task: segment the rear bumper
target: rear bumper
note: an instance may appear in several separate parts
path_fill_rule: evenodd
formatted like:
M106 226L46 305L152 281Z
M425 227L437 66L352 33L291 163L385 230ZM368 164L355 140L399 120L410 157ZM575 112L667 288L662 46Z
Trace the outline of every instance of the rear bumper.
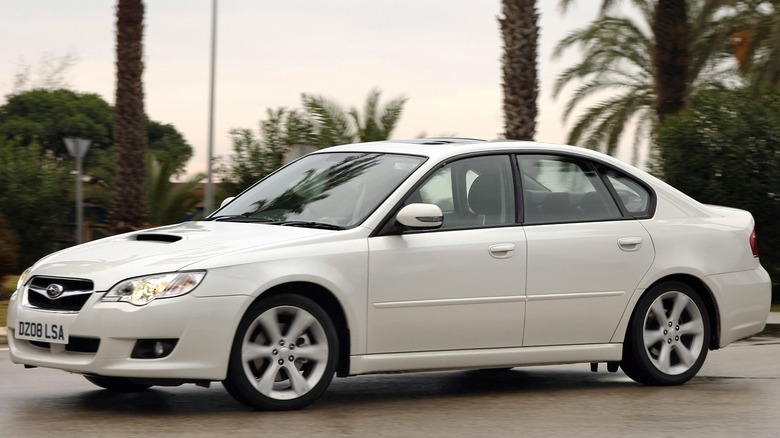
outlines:
M719 328L720 326L718 347L723 347L735 341L757 334L764 330L767 320L771 303L771 281L768 274L761 265L755 270L713 275L704 278L704 282L712 292L718 308Z

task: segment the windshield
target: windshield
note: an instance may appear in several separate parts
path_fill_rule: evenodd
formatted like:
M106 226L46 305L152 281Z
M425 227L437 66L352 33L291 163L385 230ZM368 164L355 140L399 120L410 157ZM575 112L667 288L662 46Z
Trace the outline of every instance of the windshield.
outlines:
M248 190L209 218L213 220L227 219L250 220L295 225L329 225L346 228L360 223L423 162L424 158L416 156L369 153L320 153L306 156L279 170Z

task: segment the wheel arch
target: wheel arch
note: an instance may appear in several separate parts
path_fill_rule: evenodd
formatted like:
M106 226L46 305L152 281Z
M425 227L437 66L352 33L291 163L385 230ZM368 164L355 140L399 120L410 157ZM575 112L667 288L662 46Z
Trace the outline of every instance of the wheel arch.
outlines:
M700 278L689 274L672 274L658 279L645 289L639 298L659 284L666 282L675 281L683 283L687 285L696 291L704 302L710 325L710 350L716 350L720 348L720 317L715 300L712 292Z
M285 283L274 286L258 296L253 303L275 296L283 294L291 294L305 297L313 301L323 308L331 318L337 330L339 350L339 355L337 369L337 376L344 377L349 375L350 340L350 334L349 327L344 310L337 298L331 291L324 287L314 283L297 281Z

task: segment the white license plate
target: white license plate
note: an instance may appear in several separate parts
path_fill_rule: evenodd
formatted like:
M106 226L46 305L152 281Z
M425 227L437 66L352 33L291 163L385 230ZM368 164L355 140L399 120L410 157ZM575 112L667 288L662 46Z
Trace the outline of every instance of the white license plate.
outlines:
M68 330L67 325L59 324L28 321L17 321L15 333L15 338L19 339L44 342L62 344L68 344Z

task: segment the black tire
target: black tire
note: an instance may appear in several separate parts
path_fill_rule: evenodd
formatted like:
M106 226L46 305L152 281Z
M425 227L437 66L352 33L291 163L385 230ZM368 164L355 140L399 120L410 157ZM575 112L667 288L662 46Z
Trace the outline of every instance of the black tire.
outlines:
M261 300L250 307L240 322L232 346L226 379L223 384L229 393L238 401L250 407L261 410L290 410L303 408L318 399L328 386L334 375L339 355L338 337L335 325L324 309L312 300L298 295L284 294Z
M706 307L699 293L685 283L669 281L657 285L646 292L637 303L629 323L623 346L623 357L620 366L629 377L642 384L659 386L680 385L694 377L704 363L710 344L710 324Z
M138 392L146 390L154 385L146 384L141 384L133 382L128 379L119 377L109 377L85 375L86 380L102 388L110 391L127 393L132 392Z

